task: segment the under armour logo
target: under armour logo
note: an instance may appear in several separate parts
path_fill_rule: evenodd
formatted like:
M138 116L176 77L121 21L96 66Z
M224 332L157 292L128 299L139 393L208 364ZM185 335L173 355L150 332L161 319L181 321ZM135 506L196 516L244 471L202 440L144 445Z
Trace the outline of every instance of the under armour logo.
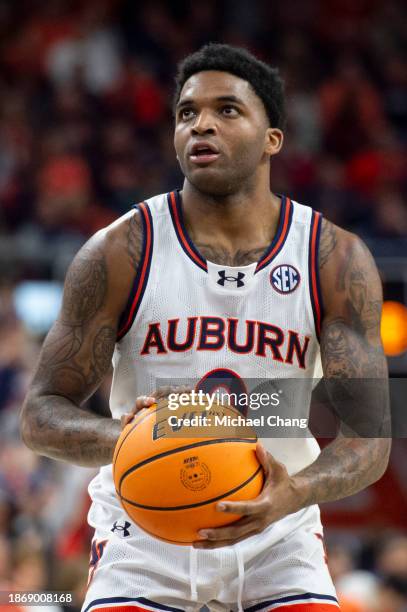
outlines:
M122 531L123 533L122 532L123 537L129 536L130 534L129 530L128 529L131 525L131 523L127 521L124 522L124 526L120 525L117 525L118 521L115 521L111 530L113 532L118 531Z
M245 274L241 272L237 272L237 277L231 276L226 276L226 270L221 270L223 271L218 271L219 277L220 277L216 283L222 286L226 285L225 284L225 281L233 283L237 283L237 288L244 286L244 282L242 280L245 276Z

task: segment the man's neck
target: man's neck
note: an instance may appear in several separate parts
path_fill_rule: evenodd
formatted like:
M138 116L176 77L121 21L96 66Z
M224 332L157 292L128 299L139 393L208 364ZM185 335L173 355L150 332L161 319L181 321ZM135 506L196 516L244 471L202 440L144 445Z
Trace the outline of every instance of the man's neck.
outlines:
M258 260L273 238L276 232L280 213L281 200L268 189L256 189L237 193L223 197L216 197L203 194L195 189L189 182L185 180L182 196L184 217L188 231L193 241L204 257L209 260L223 265L238 266L247 265Z

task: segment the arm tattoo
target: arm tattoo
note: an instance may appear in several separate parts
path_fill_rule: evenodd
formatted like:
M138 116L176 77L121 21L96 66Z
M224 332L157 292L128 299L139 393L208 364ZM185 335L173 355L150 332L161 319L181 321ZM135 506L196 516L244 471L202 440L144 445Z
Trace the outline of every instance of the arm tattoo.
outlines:
M354 494L380 478L386 467L390 450L390 442L387 367L380 340L381 287L371 255L357 242L347 255L345 261L338 266L335 280L335 302L337 306L337 316L326 320L323 325L321 339L321 354L324 372L324 380L333 407L340 420L340 433L334 441L323 449L317 460L294 477L303 498L303 505L336 500Z
M100 329L95 338L93 345L93 354L96 373L99 378L102 378L103 376L108 370L111 363L112 352L111 347L114 346L116 339L116 334L114 329L107 326L105 326Z
M79 404L84 402L95 389L108 369L115 341L115 329L105 326L95 329L94 318L101 310L107 295L107 268L103 253L92 254L85 250L75 261L75 265L70 268L65 283L63 306L61 315L51 331L44 345L39 366L43 385L50 387L48 392L64 395L68 394L69 398Z
M324 217L322 220L321 235L319 249L319 265L321 269L324 266L328 260L331 254L334 250L337 244L336 230L334 225L328 221Z
M79 408L57 395L46 397L46 402L39 406L37 412L35 420L32 425L36 430L36 436L39 440L38 449L41 453L53 458L71 462L84 466L98 466L111 463L115 444L121 430L120 421L95 415Z
M116 338L116 330L110 323L103 309L107 299L108 285L108 272L105 258L102 252L85 248L78 254L67 275L62 310L60 316L50 332L44 344L35 376L23 410L22 431L24 438L34 450L55 458L72 461L80 465L99 465L110 462L115 442L120 432L120 422L87 412L80 407L96 389L109 369Z
M130 259L133 269L137 272L140 260L142 248L142 234L141 215L137 210L131 217L128 225L127 238L127 253Z
M351 253L343 282L347 281L348 291L347 303L348 315L353 328L357 331L360 337L370 344L370 341L375 334L375 330L379 329L380 325L382 300L381 291L376 290L372 287L366 274L360 259L355 253ZM363 244L365 256L370 260L372 259L370 254Z
M106 296L107 286L107 271L105 262L102 254L96 257L91 255L87 249L80 253L77 259L74 272L71 267L67 275L64 294L64 303L63 320L67 320L71 325L84 323L92 317L102 306Z
M376 438L353 438L337 437L333 442L323 449L317 460L312 464L294 476L294 480L302 495L302 506L338 500L356 493L376 481L383 473L383 454L387 458L389 450L388 440Z

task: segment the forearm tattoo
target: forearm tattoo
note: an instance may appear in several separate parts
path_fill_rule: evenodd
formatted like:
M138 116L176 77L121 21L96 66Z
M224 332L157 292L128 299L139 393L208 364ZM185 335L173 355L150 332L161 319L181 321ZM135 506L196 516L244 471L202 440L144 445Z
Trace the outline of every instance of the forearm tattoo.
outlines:
M337 316L323 324L321 338L321 353L325 382L333 408L339 418L341 431L337 438L323 449L317 460L295 476L304 496L304 505L340 499L361 490L379 478L386 467L390 450L390 442L387 367L380 340L381 289L374 263L368 250L357 241L337 270L334 289L336 301L344 306ZM326 224L321 237L320 266L324 266L334 251L337 243L334 226Z
M28 439L35 440L35 449L50 456L76 462L82 465L99 465L111 461L114 442L120 431L119 424L111 419L97 416L79 408L97 388L110 367L117 332L111 324L104 323L101 312L107 298L108 272L103 253L85 248L79 254L68 272L65 284L63 304L60 316L47 337L41 353L38 367L23 412Z

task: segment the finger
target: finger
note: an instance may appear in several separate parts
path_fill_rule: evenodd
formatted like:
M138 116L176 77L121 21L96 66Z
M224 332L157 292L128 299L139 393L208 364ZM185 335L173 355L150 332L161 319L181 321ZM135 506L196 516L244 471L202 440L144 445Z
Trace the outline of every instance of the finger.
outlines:
M156 401L155 397L151 396L140 396L138 397L137 397L135 405L133 409L132 408L132 413L135 414L144 408L147 408L153 405Z
M175 394L179 395L183 393L191 393L192 388L188 386L166 386L164 387L160 387L153 392L152 394L157 400L167 398L171 394Z
M265 479L271 481L276 482L283 478L287 476L287 472L286 468L283 464L279 462L268 452L266 450L262 444L259 441L256 446L256 454L262 466L265 473Z
M135 404L130 413L127 413L121 416L120 421L121 419L121 427L123 428L130 423L131 423L135 416L143 409L151 407L156 401L154 397L150 396L139 396L136 400Z
M241 540L236 540L232 542L230 541L208 542L193 542L192 546L196 549L205 549L205 550L221 548L221 547L230 546L236 543ZM246 538L242 538L240 539L244 539Z
M156 400L162 399L168 397L169 394L172 393L172 387L168 386L164 386L166 387L160 387L152 392L152 396L154 396Z
M134 417L134 415L126 414L124 415L122 415L120 419L121 423L121 428L123 429L127 424L131 422L131 421Z
M193 542L192 546L197 549L213 549L220 548L226 546L230 546L259 533L259 530L254 530L240 537L236 538L232 540L222 540L216 541L202 540Z
M137 413L130 413L121 416L121 425L123 429L126 425L127 425L133 421Z
M263 468L265 474L266 480L270 475L271 471L270 468L270 464L269 457L272 457L271 456L266 450L262 444L258 441L256 447L256 454L259 461Z
M251 516L259 514L266 511L268 507L266 499L261 494L253 500L242 502L221 502L217 504L216 509L221 512L237 514L244 516Z
M180 386L173 388L176 390L173 392L186 393L191 393L193 389L192 387L187 385L182 385L184 386Z
M204 541L222 541L233 540L245 536L250 532L259 527L258 522L251 517L245 517L237 521L231 525L210 529L200 529L198 533L200 540L204 539Z

